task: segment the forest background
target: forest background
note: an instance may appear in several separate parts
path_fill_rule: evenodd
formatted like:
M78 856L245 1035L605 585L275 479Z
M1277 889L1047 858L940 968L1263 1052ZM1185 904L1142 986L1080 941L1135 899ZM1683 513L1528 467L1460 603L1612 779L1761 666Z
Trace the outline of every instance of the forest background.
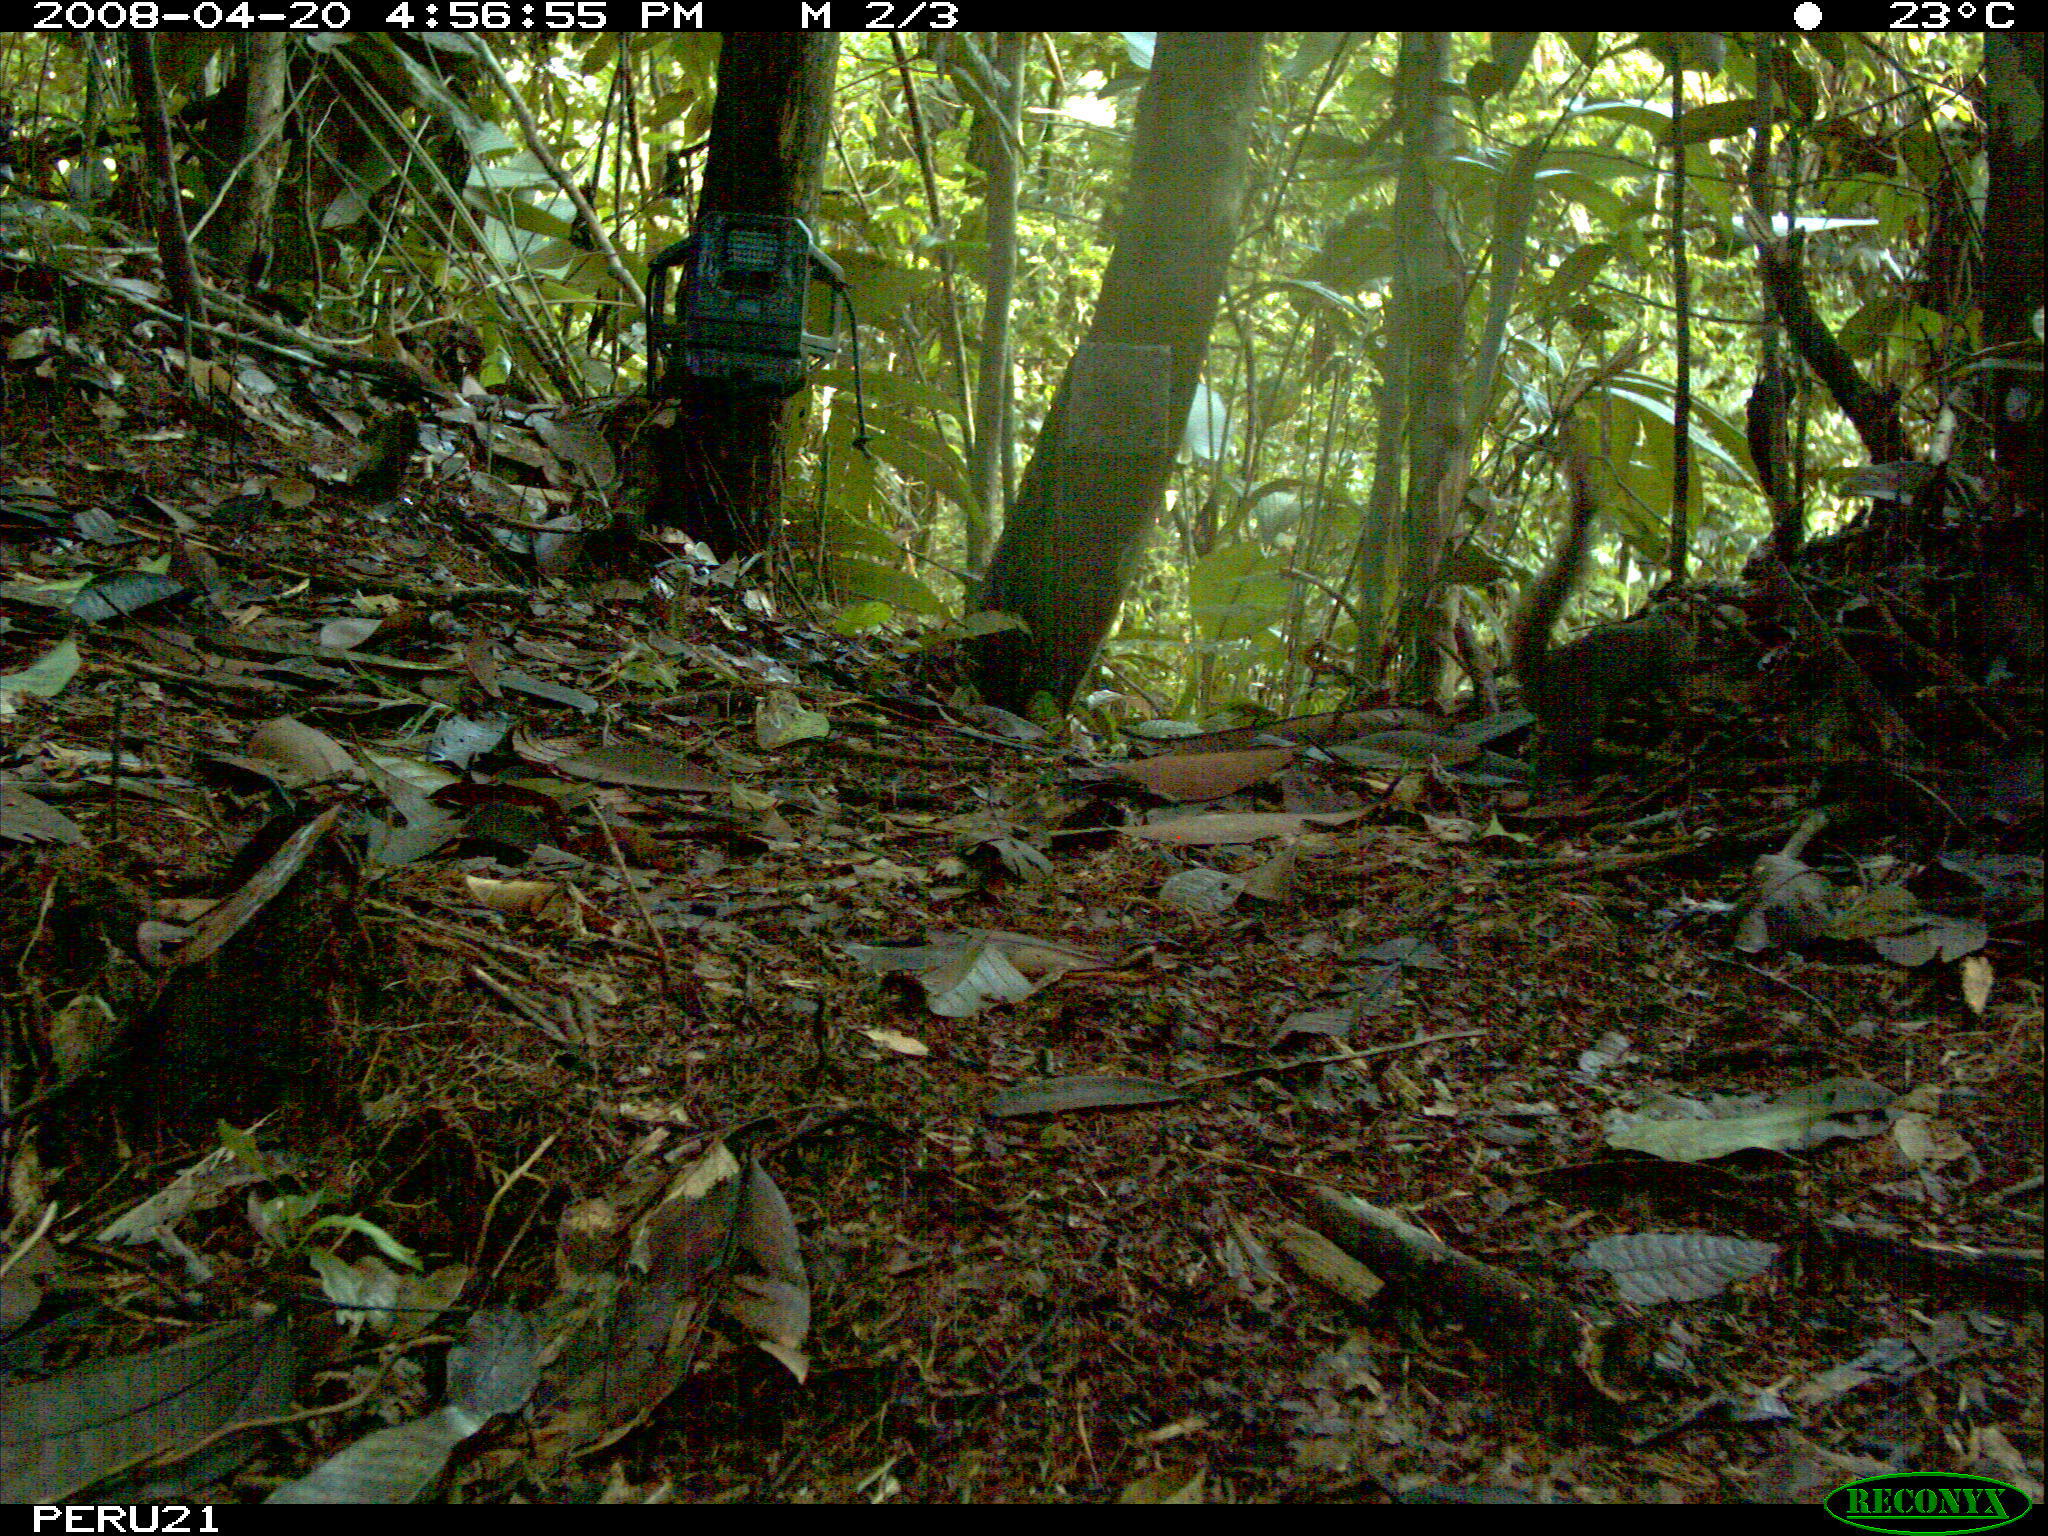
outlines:
M110 1302L0 1414L0 1483L54 1499L180 1444L250 1495L413 1497L448 1470L466 1498L1202 1496L1291 1496L1788 1499L1892 1466L1999 1475L2037 1490L2039 1074L2041 36L1166 33L963 37L354 35L0 37L0 323L5 346L7 836L9 1183L18 1231ZM1553 784L1487 747L1526 724L1504 710L1439 734L1427 710L1362 710L1145 753L1143 738L1380 700L1494 705L1503 612L1559 536L1555 453L1575 430L1590 450L1603 546L1573 623L1683 580L1713 633L1665 736L1595 783ZM801 212L856 302L861 350L821 354L791 400L648 399L650 264L710 212ZM543 1411L456 1457L419 1334L368 1352L338 1318L394 1276L379 1254L433 1269L422 1318L462 1293L509 1357L549 1340ZM155 1204L178 1140L213 1144L276 1192L195 1212L160 1274L86 1236ZM1272 1264L1341 1184L1433 1229L1321 1296ZM205 1372L262 1402L166 1392L160 1368L193 1327L285 1296ZM955 691L965 673L987 701L1131 734L1053 745ZM395 1432L413 1447L369 1494L334 1477ZM1642 1326L1614 1270L1698 1306ZM1596 1405L1609 1444L1584 1450L1555 1408ZM1447 1248L1508 1287L1443 1284ZM765 1353L702 1326L715 1298ZM225 1284L177 1280L203 1251Z
M1911 440L1925 442L1984 344L1967 241L1986 189L1981 114L1987 95L2040 114L2025 69L1980 69L1976 40L1865 35L1279 34L1257 63L1236 248L1163 498L1163 535L1077 584L1110 584L1097 688L1054 688L1105 718L1271 719L1395 686L1412 698L1490 677L1508 598L1552 544L1560 501L1549 464L1559 421L1577 411L1598 434L1600 494L1621 541L1585 593L1600 615L1633 610L1666 575L1733 575L1772 524L1742 414L1776 345L1758 272L1759 242L1796 241L1808 290L1867 379L1895 389ZM720 42L703 34L182 36L158 38L155 54L196 245L217 269L253 274L290 319L402 359L456 327L473 344L475 384L532 398L621 399L647 383L646 260L689 232L713 131ZM1153 34L847 37L823 74L831 105L813 231L846 275L860 326L861 413L846 352L819 369L791 428L780 512L726 554L772 553L783 582L849 632L958 634L1118 238L1135 107L1153 61ZM33 238L60 243L150 223L116 38L14 34L0 53L23 192L9 215ZM1798 452L1786 486L1806 531L1825 534L1870 493L1848 423L1804 389L1776 428ZM255 111L250 83L269 74L282 98Z

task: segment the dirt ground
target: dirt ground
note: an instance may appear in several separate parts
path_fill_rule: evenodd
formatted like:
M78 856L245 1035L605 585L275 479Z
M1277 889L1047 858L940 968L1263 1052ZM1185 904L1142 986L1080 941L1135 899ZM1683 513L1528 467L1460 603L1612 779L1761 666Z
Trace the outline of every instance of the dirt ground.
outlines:
M2040 1491L2040 794L1999 767L1879 774L1784 747L1770 723L1811 707L1782 672L1741 734L1705 718L1585 783L1535 789L1472 758L1324 752L1392 715L1174 746L1179 778L952 706L952 655L851 638L687 559L661 584L573 534L535 552L532 525L592 506L600 429L477 398L427 407L408 476L342 478L382 413L356 382L254 358L209 399L186 394L171 341L104 296L61 327L31 265L0 282L0 796L8 1225L0 1412L9 1496L671 1501L1809 1502L1850 1478L1899 1469L1969 1471ZM1730 941L1758 856L1779 849L1818 803L1831 823L1804 858L1866 922L1743 950ZM458 720L492 748L434 765L428 742Z

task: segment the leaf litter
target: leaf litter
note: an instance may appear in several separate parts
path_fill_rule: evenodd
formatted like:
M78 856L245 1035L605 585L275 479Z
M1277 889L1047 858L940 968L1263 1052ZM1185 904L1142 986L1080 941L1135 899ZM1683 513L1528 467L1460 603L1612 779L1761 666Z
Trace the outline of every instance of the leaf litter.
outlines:
M626 456L586 422L491 397L432 395L404 425L338 377L308 383L363 442L352 474L291 459L304 432L260 391L230 397L269 461L184 419L147 344L111 325L93 352L16 320L14 391L0 407L19 479L0 488L0 917L11 987L0 1490L8 1497L537 1500L1728 1501L1767 1495L1795 1452L1854 1476L1884 1439L1903 1459L2028 1480L2026 1404L2039 1401L2039 1047L2039 858L1985 839L1926 854L1865 807L1813 846L1738 774L1666 775L1650 808L1613 777L1560 803L1397 710L1207 734L1162 721L1119 755L956 700L959 628L897 646L805 621L739 573L674 544L664 574L603 562L595 528ZM117 436L94 408L114 393L129 413ZM432 439L433 476L409 473L412 443Z

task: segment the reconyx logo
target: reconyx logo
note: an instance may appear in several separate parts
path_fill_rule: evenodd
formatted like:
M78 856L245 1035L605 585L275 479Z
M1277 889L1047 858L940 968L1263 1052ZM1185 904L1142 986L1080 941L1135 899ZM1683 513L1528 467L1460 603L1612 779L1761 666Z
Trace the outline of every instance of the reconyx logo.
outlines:
M1867 1531L1935 1536L1961 1536L1965 1533L1990 1530L2021 1518L2032 1506L2028 1495L2004 1483L1972 1475L1927 1473L1890 1475L1861 1479L1838 1488L1824 1498L1823 1507L1838 1520Z

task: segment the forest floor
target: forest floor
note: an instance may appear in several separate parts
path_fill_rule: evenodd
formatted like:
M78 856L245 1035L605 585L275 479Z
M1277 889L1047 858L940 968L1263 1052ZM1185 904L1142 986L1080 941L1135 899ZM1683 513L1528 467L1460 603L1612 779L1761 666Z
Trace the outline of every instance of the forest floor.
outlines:
M453 393L428 409L404 494L390 462L342 480L380 413L355 380L258 355L188 371L170 329L22 260L5 264L0 298L0 931L9 1253L0 1280L0 1473L9 1497L720 1501L1810 1502L1851 1478L1898 1470L1966 1472L2041 1487L2040 777L1936 778L1952 818L1937 829L1909 774L1839 773L1707 722L1583 783L1538 790L1459 745L1422 760L1410 735L1324 751L1415 715L1376 711L1125 758L948 703L950 654L847 637L761 597L762 576L677 562L674 594L553 521L600 503L613 452L590 419ZM1807 853L1856 921L1740 949L1729 938L1753 871L1825 800L1831 825Z

